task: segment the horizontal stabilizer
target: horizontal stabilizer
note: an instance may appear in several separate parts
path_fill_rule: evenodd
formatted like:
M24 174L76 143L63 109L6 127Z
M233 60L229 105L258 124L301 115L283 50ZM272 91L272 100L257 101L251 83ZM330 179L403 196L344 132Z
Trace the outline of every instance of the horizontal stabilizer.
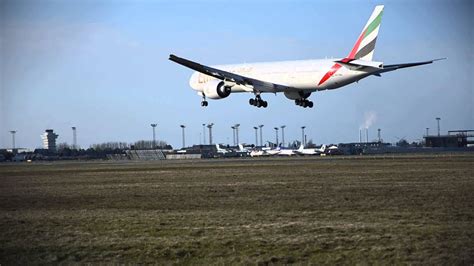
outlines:
M337 63L345 66L351 69L358 70L358 69L367 68L371 70L383 69L383 62L370 61L355 59L357 60L352 60L347 58L343 58L345 59L334 61Z
M393 71L399 69L417 66L429 64L434 63L432 62L448 59L446 58L437 58L439 59L435 59L426 61L409 63L395 64L388 65L382 66L384 67L377 71L373 71L372 75L375 75L387 72Z

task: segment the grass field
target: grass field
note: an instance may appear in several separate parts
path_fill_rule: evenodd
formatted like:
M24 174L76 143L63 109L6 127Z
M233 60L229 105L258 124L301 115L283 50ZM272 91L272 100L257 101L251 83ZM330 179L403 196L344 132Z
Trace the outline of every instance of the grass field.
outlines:
M0 164L0 264L93 262L142 263L229 264L350 263L470 264L474 264L474 154L455 155L378 157L312 158L274 158L262 159L137 162L133 163L99 162Z

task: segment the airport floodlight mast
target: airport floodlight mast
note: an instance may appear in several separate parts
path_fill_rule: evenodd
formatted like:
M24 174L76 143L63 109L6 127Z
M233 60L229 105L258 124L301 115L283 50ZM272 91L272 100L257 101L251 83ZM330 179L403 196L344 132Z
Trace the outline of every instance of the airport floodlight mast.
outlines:
M429 136L429 128L427 126L426 131L426 136Z
M15 130L10 130L12 131L8 131L12 134L12 150L15 149L15 135L17 131Z
M260 144L263 148L263 143L262 132L262 128L265 126L263 125L259 125L260 131Z
M211 123L207 125L207 127L209 130L209 145L212 145L212 128L214 124L215 123Z
M205 130L206 124L204 123L202 124L203 130L203 142L204 146L206 142L206 134Z
M239 141L239 128L240 124L235 124L234 127L235 127L236 137L236 144L237 146L240 142Z
M381 143L381 130L382 129L378 128L378 142Z
M282 125L281 128L282 132L281 130L282 134L282 146L285 147L285 143L284 130L286 126L287 125Z
M437 123L438 137L440 136L440 122L441 118L440 117L436 117Z
M183 125L180 125L180 126L182 129L182 147L185 148L185 127L187 126Z
M306 146L305 139L305 131L304 133L306 126L303 126L301 127L302 131L302 139L301 143L304 147Z
M236 137L235 130L236 130L235 126L231 126L231 127L233 131L233 145L236 146Z
M278 132L279 128L277 127L273 128L275 129L276 137L276 142L275 143L276 147L280 146L278 145L279 143L278 136Z
M155 129L157 125L156 123L152 123L151 125L153 132L153 143L152 141L153 147L151 148L155 149L156 147L156 140Z
M73 134L73 144L72 149L76 150L77 148L77 138L76 131L76 127L73 126L72 128Z
M259 146L258 145L258 127L256 126L253 127L255 131L255 147Z

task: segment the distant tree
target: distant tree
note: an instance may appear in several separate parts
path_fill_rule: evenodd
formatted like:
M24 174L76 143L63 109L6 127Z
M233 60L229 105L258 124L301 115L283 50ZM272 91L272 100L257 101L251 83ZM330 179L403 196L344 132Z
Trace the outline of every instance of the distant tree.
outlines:
M130 145L134 146L134 149L152 149L156 148L160 149L164 149L169 146L165 141L159 140L156 141L156 147L153 147L153 141L151 140L141 140L137 141Z
M396 146L401 147L408 147L410 145L406 139L403 138L399 140L396 144Z
M412 147L423 147L423 142L417 142L413 141L410 145Z
M301 144L301 142L297 140L294 141L290 143L290 147L295 148L299 148L299 147Z
M308 142L307 140L306 147L309 148L316 148L316 144L314 144L312 140L311 138Z
M61 143L60 142L57 146L58 153L59 152L60 152L65 149L69 149L71 148L69 144L65 142Z
M94 144L90 146L93 149L97 151L104 150L124 149L128 149L129 148L129 144L124 142L105 142L107 143Z

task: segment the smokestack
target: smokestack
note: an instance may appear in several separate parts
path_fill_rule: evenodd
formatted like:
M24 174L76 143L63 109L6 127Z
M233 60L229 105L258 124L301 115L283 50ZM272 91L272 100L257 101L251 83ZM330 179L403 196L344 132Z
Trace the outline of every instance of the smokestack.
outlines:
M366 129L366 143L368 143L369 142L368 129L367 127Z

